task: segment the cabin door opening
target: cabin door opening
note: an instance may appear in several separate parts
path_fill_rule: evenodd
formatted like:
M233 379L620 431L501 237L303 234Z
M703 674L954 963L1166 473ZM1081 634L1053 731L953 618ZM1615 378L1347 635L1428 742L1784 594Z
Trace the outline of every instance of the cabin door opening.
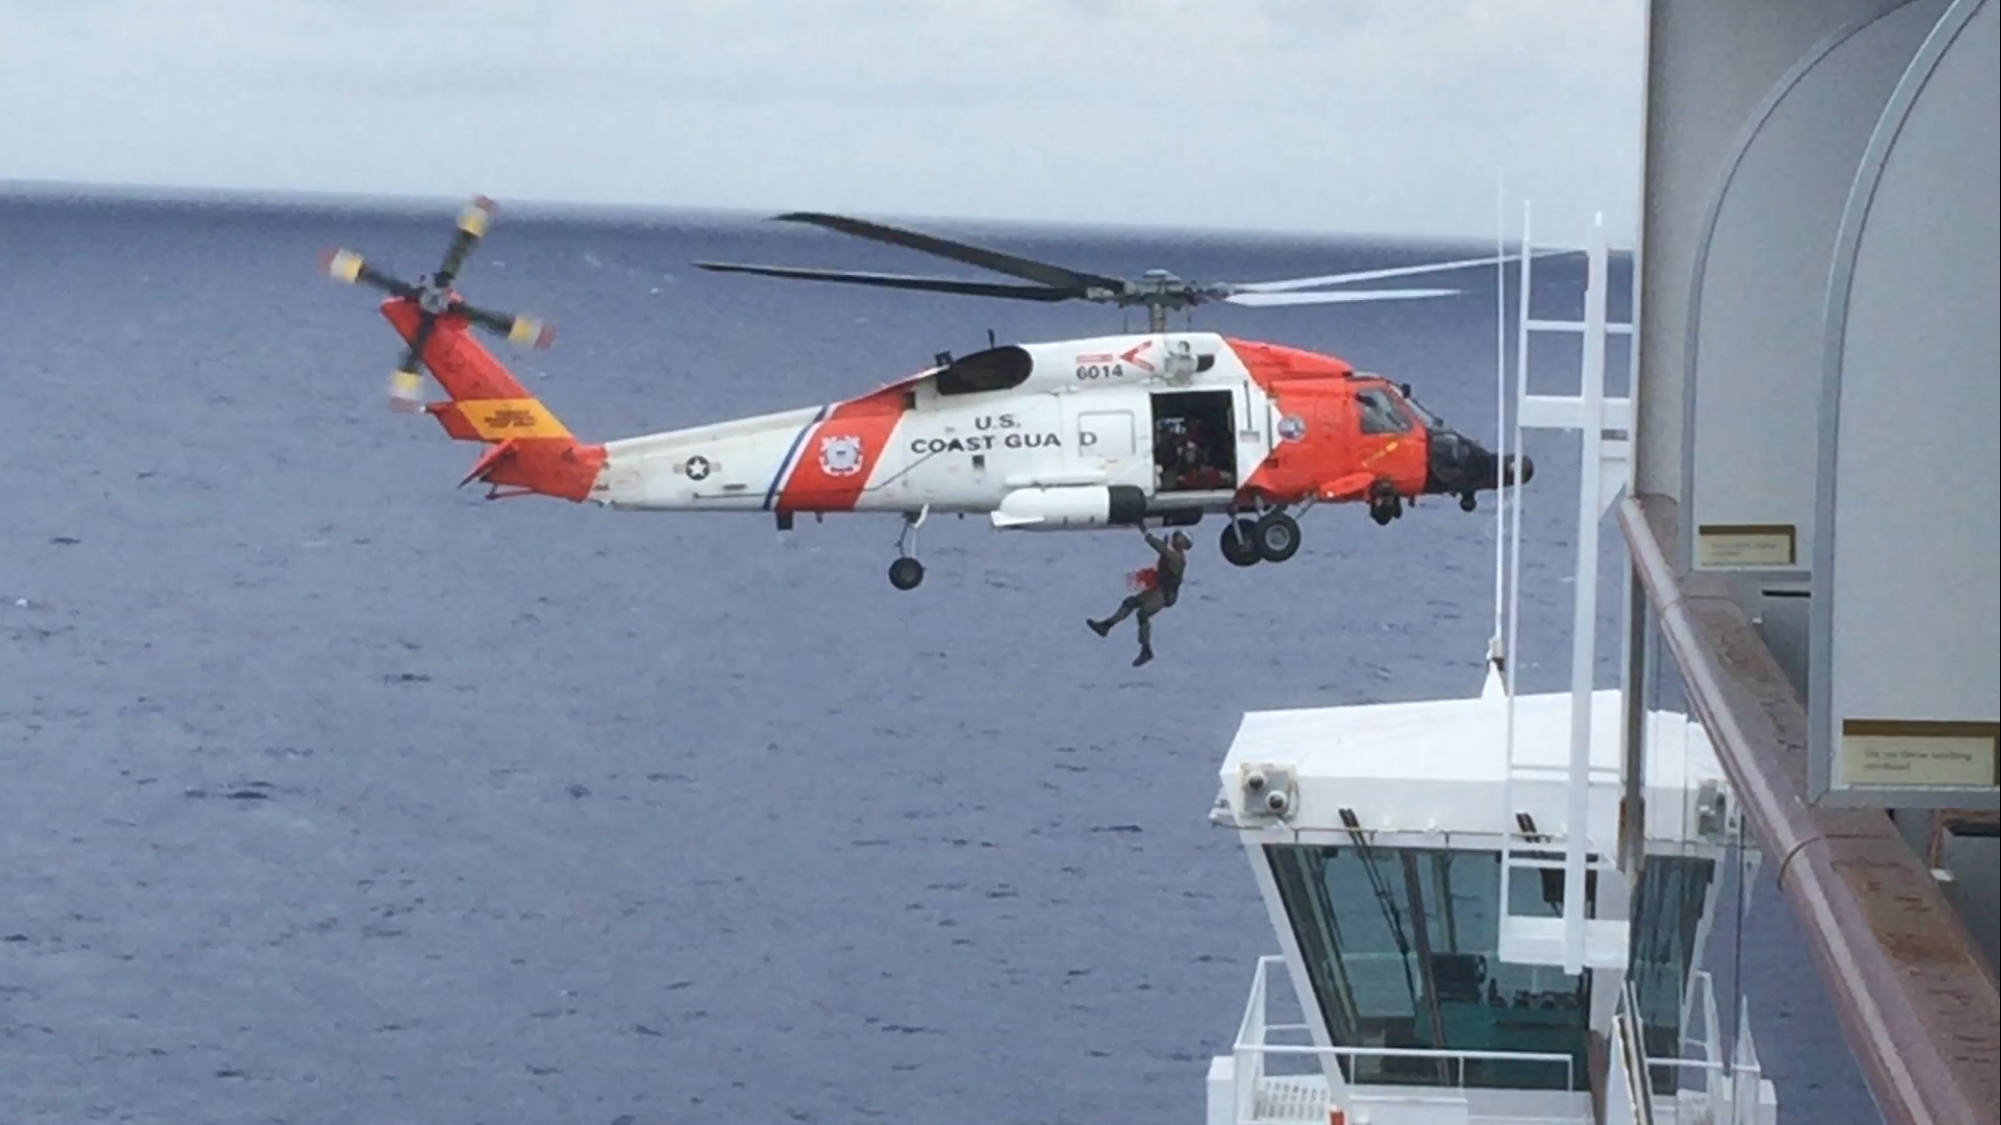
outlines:
M1235 491L1238 476L1235 396L1229 389L1193 390L1152 394L1154 458L1161 493Z

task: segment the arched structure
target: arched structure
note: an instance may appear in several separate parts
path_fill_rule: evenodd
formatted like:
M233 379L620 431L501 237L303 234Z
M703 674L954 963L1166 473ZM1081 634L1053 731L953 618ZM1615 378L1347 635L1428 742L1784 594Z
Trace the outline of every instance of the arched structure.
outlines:
M1892 0L1823 38L1785 74L1750 115L1712 189L1693 251L1683 368L1685 418L1681 483L1692 525L1711 530L1682 538L1681 566L1764 571L1791 578L1810 564L1802 552L1813 542L1818 419L1800 406L1818 398L1821 368L1799 361L1822 346L1825 292L1808 279L1826 275L1853 174L1872 135L1875 118L1945 5L1945 0ZM1732 450L1728 464L1717 464L1713 450Z

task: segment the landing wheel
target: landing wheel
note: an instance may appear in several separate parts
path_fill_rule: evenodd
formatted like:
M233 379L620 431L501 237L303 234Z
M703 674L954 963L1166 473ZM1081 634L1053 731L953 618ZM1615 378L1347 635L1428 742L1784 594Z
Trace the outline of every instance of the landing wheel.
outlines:
M1478 504L1477 495L1470 491L1462 494L1459 499L1459 505L1464 512L1470 513L1476 511Z
M1373 498L1370 503L1370 514L1376 523L1385 526L1401 516L1403 505L1400 497L1392 495Z
M916 588L922 582L924 575L924 568L920 561L911 557L902 557L892 562L888 572L890 582L896 589L906 591Z
M928 503L920 512L906 513L897 543L898 557L889 567L889 579L896 589L906 591L913 589L921 583L924 575L924 567L914 556L918 529L929 515Z
M1265 561L1277 563L1290 559L1298 550L1301 542L1300 529L1296 520L1282 511L1273 511L1258 520L1254 526L1255 544L1260 557Z
M1255 564L1263 558L1259 545L1257 522L1247 518L1230 521L1223 529L1220 539L1222 553L1228 562L1240 567L1247 567Z

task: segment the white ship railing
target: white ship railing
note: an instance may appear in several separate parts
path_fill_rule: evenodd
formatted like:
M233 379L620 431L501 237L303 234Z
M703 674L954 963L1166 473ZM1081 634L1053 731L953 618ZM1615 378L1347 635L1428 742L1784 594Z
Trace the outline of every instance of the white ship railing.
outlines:
M1762 1069L1756 1050L1750 1023L1748 998L1740 998L1737 1020L1737 1035L1729 1083L1731 1115L1726 1125L1776 1125L1776 1106L1769 1107L1761 1101Z
M1723 1105L1728 1085L1727 1067L1722 1057L1722 1039L1712 977L1707 971L1698 971L1692 977L1688 1000L1684 1003L1682 1045L1684 1060L1702 1070L1702 1088L1710 1106ZM1698 1026L1692 1021L1690 1007L1699 1004L1701 1038L1691 1040L1687 1029Z
M1287 1036L1310 1036L1310 1026L1303 1023L1272 1023L1268 1021L1269 975L1284 966L1283 955L1266 955L1258 961L1247 1005L1233 1049L1234 1117L1224 1119L1228 1125L1296 1125L1303 1122L1326 1123L1330 1099L1344 1105L1352 1122L1362 1110L1395 1107L1465 1107L1464 1092L1440 1092L1442 1088L1458 1091L1465 1089L1465 1063L1483 1061L1540 1062L1563 1068L1566 1092L1583 1093L1574 1057L1561 1053L1489 1051L1353 1046L1328 1047L1310 1043L1273 1043L1272 1032ZM1379 1086L1360 1091L1344 1079L1336 1060L1412 1059L1442 1061L1451 1065L1452 1081L1447 1085L1390 1090ZM1314 1064L1311 1072L1269 1073L1267 1062L1279 1059ZM1547 1119L1569 1123L1575 1119L1566 1115Z
M1667 1102L1677 1106L1675 1125L1776 1125L1776 1113L1769 1107L1761 1107L1762 1068L1750 1028L1748 997L1739 1001L1735 1049L1725 1058L1712 976L1704 970L1693 973L1683 1002L1680 1058L1647 1059L1645 1053L1636 999L1630 992L1619 1012L1623 1031L1633 1035L1636 1055L1644 1064L1646 1073L1655 1078L1670 1072L1680 1072L1677 1092L1654 1101L1655 1107ZM1643 1124L1650 1118L1637 1117Z
M1634 985L1629 979L1622 988L1610 1045L1612 1056L1606 1069L1605 1122L1638 1125L1657 1125L1652 1084L1654 1071L1647 1057L1644 1038L1644 1023L1641 1017Z
M1213 1112L1207 1125L1296 1125L1326 1122L1330 1102L1346 1107L1351 1122L1364 1110L1466 1107L1465 1072L1467 1062L1494 1060L1544 1063L1564 1069L1564 1091L1586 1092L1572 1055L1553 1053L1314 1045L1310 1026L1302 1022L1274 1023L1270 1018L1271 974L1285 971L1282 954L1260 957L1232 1051L1229 1108ZM1762 1068L1750 1030L1748 1000L1739 1004L1736 1044L1726 1060L1713 980L1708 972L1696 971L1684 996L1679 1058L1648 1058L1635 994L1630 986L1622 991L1606 1091L1606 1121L1646 1125L1776 1125L1776 1116L1760 1106ZM1429 1087L1392 1088L1347 1082L1338 1063L1395 1058L1447 1062L1450 1079ZM1656 1096L1652 1085L1666 1074L1680 1074L1677 1092ZM1575 1118L1564 1116L1546 1120L1570 1122Z

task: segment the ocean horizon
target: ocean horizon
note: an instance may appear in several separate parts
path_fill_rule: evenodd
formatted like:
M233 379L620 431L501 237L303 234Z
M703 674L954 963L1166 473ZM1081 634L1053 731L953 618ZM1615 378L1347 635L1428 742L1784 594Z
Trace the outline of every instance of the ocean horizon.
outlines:
M1190 237L1231 239L1245 244L1317 244L1430 250L1452 259L1495 253L1495 231L1449 236L1360 230L1302 231L1279 227L1067 221L1014 217L851 209L845 212L892 224L926 228L942 234L1053 237L1085 241L1172 240ZM302 213L319 212L417 218L455 212L472 194L330 192L0 178L0 201L86 206L133 205L188 208L199 211ZM773 209L714 203L635 203L587 202L511 197L497 200L504 222L554 222L631 227L726 225L766 220L776 213ZM1500 245L1511 255L1519 250L1518 216L1511 215ZM1608 243L1611 260L1629 262L1633 249L1615 239Z

